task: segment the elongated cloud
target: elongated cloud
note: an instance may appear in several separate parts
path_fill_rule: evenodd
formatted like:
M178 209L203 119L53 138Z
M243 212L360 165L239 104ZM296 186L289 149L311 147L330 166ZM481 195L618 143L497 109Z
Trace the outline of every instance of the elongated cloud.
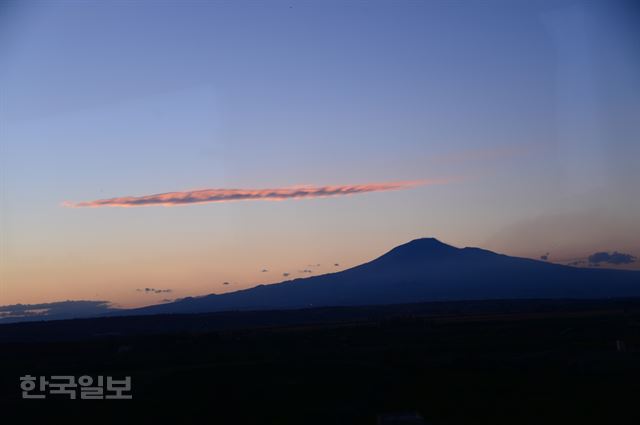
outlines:
M371 192L389 191L407 189L422 185L445 183L445 180L424 180L420 181L407 181L353 185L309 186L297 186L269 189L208 189L178 192L172 192L142 196L130 196L79 202L63 202L64 206L73 208L88 207L130 207L153 206L171 206L223 202L254 200L264 200L277 201L291 199L313 198L348 195Z

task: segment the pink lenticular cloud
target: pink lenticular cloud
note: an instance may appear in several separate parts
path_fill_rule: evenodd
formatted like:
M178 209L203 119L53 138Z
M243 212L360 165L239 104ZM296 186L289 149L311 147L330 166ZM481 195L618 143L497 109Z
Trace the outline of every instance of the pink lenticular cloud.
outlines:
M234 201L261 200L277 201L291 199L314 198L348 195L371 192L390 191L407 189L423 185L445 183L445 180L424 180L420 181L407 181L350 185L310 186L310 185L268 189L208 189L165 193L142 196L130 196L80 202L64 202L62 206L75 208L86 207L94 208L99 207L130 207L153 206L172 206Z

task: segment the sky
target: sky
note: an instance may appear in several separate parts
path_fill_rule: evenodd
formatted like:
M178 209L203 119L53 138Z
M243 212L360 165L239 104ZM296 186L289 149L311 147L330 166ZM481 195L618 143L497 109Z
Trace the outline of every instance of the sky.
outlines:
M640 46L637 27L640 10L633 2L606 1L248 2L152 1L133 2L7 1L0 3L0 305L45 303L67 300L106 300L120 307L140 306L186 296L231 291L290 278L337 271L371 260L397 245L419 237L434 237L456 246L477 246L503 253L564 263L581 261L600 251L640 257L640 166ZM640 268L633 262L614 267Z

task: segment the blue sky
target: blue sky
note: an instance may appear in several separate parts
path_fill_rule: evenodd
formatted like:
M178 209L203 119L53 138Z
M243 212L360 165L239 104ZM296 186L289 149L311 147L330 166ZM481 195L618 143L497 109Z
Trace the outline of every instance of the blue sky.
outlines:
M279 280L282 273L320 262L350 266L369 259L409 239L430 235L460 246L475 245L511 254L536 257L550 251L552 260L564 261L604 250L640 253L639 215L640 56L635 25L639 14L632 2L478 2L86 2L5 2L0 13L1 167L2 278L0 304L65 299L109 299L129 306L154 301L134 289L141 287L172 287L177 295L223 291L222 281L234 281L229 290ZM61 203L209 188L279 188L302 184L321 185L360 184L446 178L449 183L406 190L320 199L118 209L67 209ZM264 266L274 270L268 277L259 272Z

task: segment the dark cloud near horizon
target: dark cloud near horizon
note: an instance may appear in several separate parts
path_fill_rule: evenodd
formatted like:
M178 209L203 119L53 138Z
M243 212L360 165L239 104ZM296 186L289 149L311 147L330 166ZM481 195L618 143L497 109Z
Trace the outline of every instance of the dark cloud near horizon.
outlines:
M597 252L589 256L588 259L589 264L597 266L603 263L611 264L615 265L630 264L635 262L637 258L630 254L622 253L615 251L613 253L603 252Z
M547 253L540 256L540 259L544 261L547 261L549 258L550 254L548 251Z
M110 312L117 309L112 308L109 301L97 300L76 300L78 301L66 300L68 301L34 304L17 304L0 306L0 322L11 322L33 320L46 320L63 319L94 316Z

